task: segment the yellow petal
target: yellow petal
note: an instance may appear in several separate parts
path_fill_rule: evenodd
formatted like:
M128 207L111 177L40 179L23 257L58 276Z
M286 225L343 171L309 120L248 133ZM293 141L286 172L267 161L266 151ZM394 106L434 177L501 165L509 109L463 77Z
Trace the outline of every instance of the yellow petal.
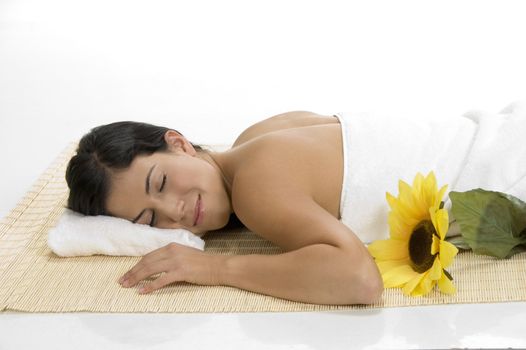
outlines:
M458 248L457 248L452 244L449 242L445 241L441 241L440 246L440 250L439 257L443 268L446 268L450 266L458 252Z
M449 220L448 213L446 209L439 209L436 213L437 225L439 225L434 227L437 231L442 241L445 237L449 226Z
M432 280L431 279L429 275L431 275L429 273L425 273L425 276L424 276L419 284L420 289L421 290L417 291L423 293L420 295L424 295L427 294L431 291L433 287L436 282Z
M414 297L419 297L425 294L427 294L432 287L432 285L429 285L430 281L428 277L428 273L427 272L423 274L421 275L423 275L420 281L413 290L410 295ZM430 288L429 289L429 290L426 289Z
M396 267L404 265L409 265L410 260L408 259L402 259L400 260L394 260L380 261L376 261L379 270L381 275L383 275L390 270Z
M398 210L402 217L406 220L416 220L420 216L418 212L416 212L414 208L412 203L408 203L406 202L400 201L398 205Z
M442 200L446 191L447 191L448 185L444 185L439 191L437 198L439 203L438 203L439 205Z
M405 223L414 225L420 221L419 218L422 216L415 212L414 212L412 208L408 205L403 203L400 201L393 210L393 214L397 216L400 221Z
M399 240L406 241L410 238L409 237L412 232L399 218L399 217L392 212L390 212L388 218L388 223L390 230L390 237Z
M440 248L440 242L441 242L439 238L435 235L432 236L431 254L432 255L434 255L439 252Z
M407 265L403 265L392 269L387 272L382 276L385 288L389 288L398 287L404 284L408 281L415 277L418 273L414 271L411 267Z
M395 208L397 204L397 200L396 197L395 197L388 192L386 192L386 200L387 200L389 205L391 209L393 209Z
M403 288L403 293L406 295L412 295L413 292L415 288L420 282L422 278L423 278L425 274L424 273L420 273L414 277L409 281L407 282Z
M424 182L425 182L427 186L432 187L436 186L436 179L435 175L433 171L430 171L426 177L425 176Z
M436 200L437 188L436 179L433 172L431 171L424 180L423 187L424 199L426 200L427 206L428 207L435 206L436 204Z
M397 260L404 259L408 258L408 242L394 239L388 239L386 240L379 240L375 241L368 246L368 249L372 256L378 259L383 260Z
M442 267L439 259L437 258L435 258L432 266L429 271L429 278L432 280L437 280L441 277L442 273Z
M414 191L419 191L421 190L424 178L422 174L419 172L418 172L415 177L413 181L413 188L416 190Z
M454 294L456 291L456 289L452 282L449 279L444 273L438 282L438 285L440 289L441 292L447 294Z
M408 203L410 203L412 194L412 189L410 185L405 182L401 180L399 180L399 200Z
M419 297L425 294L422 289L419 283L413 290L410 295L410 296L415 297Z
M406 241L407 240L408 240L413 230L421 220L414 218L407 217L403 217L399 216L397 219L400 225L403 232L408 232L408 236L404 235Z
M426 194L424 186L424 179L422 175L419 172L415 178L416 187L415 185L415 198L417 198L419 210L423 215L427 215L427 211L429 207L426 198Z
M431 207L430 206L428 210L430 218L435 229L438 227L438 222L437 213L438 207L434 206Z
M428 205L425 199L425 194L423 190L423 178L422 174L418 173L413 182L413 191L412 193L413 197L413 201L412 205L417 213L418 213L418 217L419 221L424 220L422 219L427 219L428 211Z

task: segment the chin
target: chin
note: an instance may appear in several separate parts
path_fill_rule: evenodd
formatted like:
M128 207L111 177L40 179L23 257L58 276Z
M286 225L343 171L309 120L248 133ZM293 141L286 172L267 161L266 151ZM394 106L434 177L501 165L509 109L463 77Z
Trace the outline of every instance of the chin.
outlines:
M223 216L221 223L217 226L220 226L216 229L220 229L223 228L229 224L231 216L230 217L230 213L225 213Z
M205 232L194 233L196 236L200 237L204 236L207 232L208 231L203 231Z

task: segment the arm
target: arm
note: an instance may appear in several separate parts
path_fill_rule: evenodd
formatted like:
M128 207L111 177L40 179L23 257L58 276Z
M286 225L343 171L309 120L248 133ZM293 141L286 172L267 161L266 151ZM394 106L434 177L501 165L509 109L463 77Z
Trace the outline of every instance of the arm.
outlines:
M315 244L278 255L220 255L208 254L193 248L172 243L147 254L119 280L123 287L132 287L144 279L159 273L165 273L140 289L139 293L149 293L175 282L184 281L195 284L206 285L226 285L295 301L322 304L367 304L375 302L380 296L382 291L382 281L376 277L377 271L371 271L371 266L363 263L366 259L355 258L348 252L327 244Z
M380 296L382 291L380 283L366 262L368 258L362 256L361 252L355 252L326 244L314 244L296 250L277 255L261 255L227 256L219 270L219 282L223 284L295 301L322 304L367 304L375 302Z
M257 220L264 215L248 218L251 225L262 227L265 236L288 251L277 255L214 255L191 248L173 243L147 254L129 271L122 277L128 282L120 281L124 287L131 287L147 277L164 272L164 274L145 286L145 294L177 281L182 281L205 285L227 285L295 301L325 304L366 304L375 302L381 295L383 288L382 280L371 256L353 232L313 202L304 200L302 205L293 206L282 212L277 211L273 220ZM267 207L263 200L263 212L277 207ZM268 229L277 224L280 230ZM282 221L286 216L293 220ZM270 226L261 223L266 221Z
M316 303L339 304L372 303L379 298L383 290L383 283L375 263L365 246L350 229L330 214L303 191L294 191L288 186L266 186L251 182L243 193L236 192L244 186L238 184L238 190L233 193L236 213L248 228L283 248L287 252L277 255L257 255L231 256L225 259L219 278L222 283L257 292L293 300Z

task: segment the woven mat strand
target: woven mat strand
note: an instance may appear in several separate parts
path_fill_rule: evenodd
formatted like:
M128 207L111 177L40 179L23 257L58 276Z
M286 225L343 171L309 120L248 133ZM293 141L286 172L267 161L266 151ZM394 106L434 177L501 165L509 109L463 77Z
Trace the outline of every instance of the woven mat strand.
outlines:
M348 306L307 304L285 300L226 286L202 286L185 283L172 284L150 294L140 295L136 291L144 282L133 288L123 288L115 281L141 258L134 257L93 256L89 257L63 258L56 256L47 246L47 233L56 223L63 212L68 192L64 176L67 163L74 153L77 143L72 141L41 176L18 204L0 223L0 299L1 311L9 310L32 312L260 312L343 310L358 308L369 308L461 303L486 303L520 301L526 300L526 254L519 254L508 260L499 260L466 252L459 254L450 269L458 292L452 296L444 295L435 290L427 296L416 298L405 297L399 289L387 289L379 303L367 306L355 305ZM218 254L280 254L280 249L245 229L237 229L206 235L206 251Z

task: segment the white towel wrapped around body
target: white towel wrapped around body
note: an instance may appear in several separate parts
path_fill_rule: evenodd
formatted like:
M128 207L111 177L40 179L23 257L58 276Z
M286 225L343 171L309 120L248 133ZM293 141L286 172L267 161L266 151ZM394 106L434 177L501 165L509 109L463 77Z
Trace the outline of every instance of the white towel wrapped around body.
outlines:
M98 254L102 255L125 256L140 256L173 242L198 249L203 251L205 243L200 237L187 230L181 229L160 229L140 224L134 224L125 219L108 216L86 216L66 208L55 227L48 232L48 245L54 253L62 257L87 256Z
M448 185L446 196L451 191L466 191L477 188L508 193L526 201L526 101L519 101L510 105L499 113L492 114L474 110L466 113L458 118L435 119L391 118L382 115L343 113L336 114L342 127L344 166L344 175L340 205L341 221L352 230L365 243L389 238L388 213L390 209L386 199L386 191L398 197L398 181L402 180L411 185L418 171L425 176L432 170L436 175L438 186ZM451 209L451 201L446 197L445 208ZM450 211L450 222L454 220Z

